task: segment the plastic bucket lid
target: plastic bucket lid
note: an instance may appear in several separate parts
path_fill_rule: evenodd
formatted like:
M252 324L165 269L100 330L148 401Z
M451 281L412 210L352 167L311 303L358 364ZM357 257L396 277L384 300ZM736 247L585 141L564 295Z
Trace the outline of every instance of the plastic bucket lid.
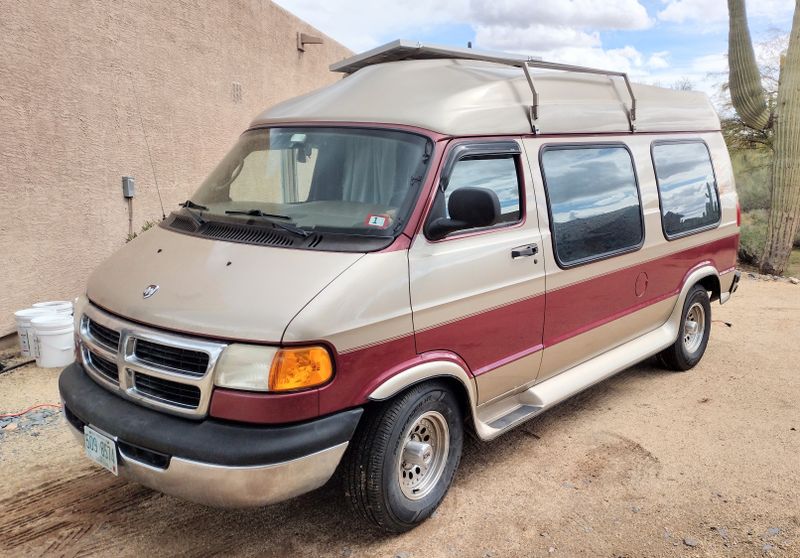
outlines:
M35 317L31 320L31 324L38 334L45 334L55 332L61 332L61 330L73 328L73 321L71 317L68 316L51 314L42 316Z
M15 311L14 315L18 323L29 323L33 318L43 316L53 315L53 310L49 308L35 307Z
M37 308L46 309L52 312L67 313L71 313L73 309L73 304L69 301L48 301L44 302L33 303L33 308Z

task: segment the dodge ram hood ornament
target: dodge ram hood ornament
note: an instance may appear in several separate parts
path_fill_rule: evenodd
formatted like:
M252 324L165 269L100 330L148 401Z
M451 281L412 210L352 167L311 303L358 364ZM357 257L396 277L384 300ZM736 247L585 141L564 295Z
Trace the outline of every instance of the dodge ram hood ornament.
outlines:
M148 286L147 286L143 292L143 299L147 299L151 297L157 293L159 289L159 285L152 284Z

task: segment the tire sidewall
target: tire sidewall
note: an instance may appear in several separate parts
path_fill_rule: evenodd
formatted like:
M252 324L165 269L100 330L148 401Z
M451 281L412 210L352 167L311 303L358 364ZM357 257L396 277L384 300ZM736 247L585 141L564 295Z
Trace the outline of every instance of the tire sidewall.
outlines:
M681 321L681 332L678 339L681 357L689 368L695 366L702 358L706 349L710 337L711 321L711 312L710 301L707 292L701 287L695 287L689 294L684 305ZM696 303L700 303L703 309L705 315L703 335L701 343L695 351L690 353L686 348L683 342L683 329L689 310Z
M418 523L430 515L440 503L449 488L459 463L463 442L463 433L462 418L457 399L449 390L436 386L432 386L427 390L421 393L408 404L406 409L399 415L392 433L391 443L387 448L382 469L383 488L388 511L397 522L409 525ZM439 412L446 419L449 430L449 451L446 464L441 476L434 489L426 496L418 500L411 500L404 495L399 485L397 469L406 431L423 414L429 411Z

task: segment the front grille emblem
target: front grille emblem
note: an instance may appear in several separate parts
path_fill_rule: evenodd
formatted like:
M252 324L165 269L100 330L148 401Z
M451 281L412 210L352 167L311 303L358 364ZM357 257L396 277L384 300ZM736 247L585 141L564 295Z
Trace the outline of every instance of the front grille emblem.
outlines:
M148 286L147 286L143 292L143 299L147 299L151 297L157 293L159 289L159 285L152 284Z

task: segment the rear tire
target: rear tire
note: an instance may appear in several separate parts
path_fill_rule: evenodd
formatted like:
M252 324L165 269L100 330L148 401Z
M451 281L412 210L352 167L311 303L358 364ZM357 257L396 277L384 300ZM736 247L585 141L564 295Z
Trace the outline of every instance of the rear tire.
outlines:
M343 477L346 494L356 514L386 532L401 533L410 530L428 518L436 509L449 489L460 460L463 443L463 416L456 396L444 383L434 381L413 386L393 399L369 410L361 421L343 461Z
M702 358L706 349L709 338L711 326L711 310L708 292L699 284L692 287L687 295L682 313L678 338L673 345L663 351L659 355L660 359L666 368L676 371L686 371L697 365Z

